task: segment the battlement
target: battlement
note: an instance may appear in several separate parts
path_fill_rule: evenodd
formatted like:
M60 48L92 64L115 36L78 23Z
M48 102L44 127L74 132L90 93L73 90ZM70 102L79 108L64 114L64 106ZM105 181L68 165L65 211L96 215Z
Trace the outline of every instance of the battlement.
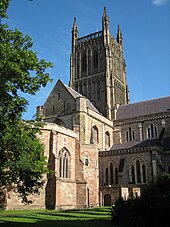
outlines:
M94 39L97 38L102 37L103 34L102 31L98 31L100 32L97 32L90 34L89 35L78 38L78 43L84 42L90 40L90 39Z

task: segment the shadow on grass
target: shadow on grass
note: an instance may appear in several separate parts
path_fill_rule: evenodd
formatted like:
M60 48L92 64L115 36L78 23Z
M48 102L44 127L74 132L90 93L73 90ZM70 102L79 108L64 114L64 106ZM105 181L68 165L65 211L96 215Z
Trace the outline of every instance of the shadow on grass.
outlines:
M57 221L51 220L44 220L40 219L42 220L37 220L36 222L32 223L14 222L5 221L4 223L0 223L0 226L5 227L34 227L34 226L38 227L42 226L40 227L111 227L111 226L113 227L113 224L111 220L102 220L98 219L88 220L55 220Z
M53 211L34 211L31 213L26 213L22 211L17 212L7 212L1 213L0 218L0 226L5 227L9 226L14 227L34 227L32 226L41 227L76 227L109 227L113 226L113 222L112 224L111 217L110 208L94 208L92 209L77 210Z

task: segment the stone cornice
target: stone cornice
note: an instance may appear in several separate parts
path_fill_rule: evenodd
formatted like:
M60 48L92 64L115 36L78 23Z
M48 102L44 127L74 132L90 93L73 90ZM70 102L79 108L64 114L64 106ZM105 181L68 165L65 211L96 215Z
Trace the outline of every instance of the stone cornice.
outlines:
M129 124L135 123L139 123L153 120L157 120L161 119L170 118L170 117L169 113L168 115L167 112L162 113L160 116L160 113L158 117L158 115L154 115L150 116L149 115L145 116L141 116L140 118L140 116L133 119L125 119L115 120L113 123L115 127L118 126Z
M111 156L116 155L114 156L122 155L126 155L130 154L141 153L146 152L154 150L152 149L159 151L160 147L154 146L155 147L147 146L149 147L134 148L122 149L114 150L102 151L99 152L99 157L104 157Z
M60 126L54 123L45 123L44 127L40 129L42 130L40 131L52 131L53 133L57 132L55 133L60 133L65 135L68 136L75 138L77 138L78 134L73 131L69 129L62 126Z

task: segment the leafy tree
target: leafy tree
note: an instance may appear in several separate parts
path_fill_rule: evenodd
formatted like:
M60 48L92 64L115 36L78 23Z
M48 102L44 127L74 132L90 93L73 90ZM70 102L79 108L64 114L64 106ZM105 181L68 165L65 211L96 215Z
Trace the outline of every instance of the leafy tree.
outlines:
M48 67L52 67L52 63L47 62L43 59L39 61L37 54L31 49L33 44L31 38L27 35L23 35L18 29L11 30L8 25L2 23L3 18L7 18L6 11L9 5L10 0L0 0L0 16L2 19L0 26L0 189L11 187L11 185L15 185L19 194L22 198L24 202L28 202L27 198L28 194L38 193L39 189L42 185L42 177L46 170L46 162L43 153L43 146L36 137L36 135L39 131L43 123L36 121L22 121L22 113L27 110L28 100L24 97L24 93L34 95L42 86L46 86L47 82L51 81L49 74L45 72Z

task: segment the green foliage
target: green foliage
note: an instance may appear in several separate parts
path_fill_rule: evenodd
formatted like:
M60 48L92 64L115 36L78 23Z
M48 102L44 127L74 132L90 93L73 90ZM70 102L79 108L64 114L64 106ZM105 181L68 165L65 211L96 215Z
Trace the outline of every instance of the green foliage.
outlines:
M141 197L133 198L126 201L122 199L118 199L112 209L112 216L114 224L122 224L126 226L137 226L141 227L145 226L148 227L152 226L157 227L168 227L170 222L169 211L170 213L170 178L168 175L161 177L156 181L158 182L154 183L153 183L147 186L144 190Z
M9 5L10 0L0 0L0 18L7 18L7 16L6 11Z
M28 202L27 197L29 194L38 193L43 184L42 177L46 170L46 163L43 152L43 146L36 137L42 124L41 122L31 121L24 122L21 118L22 114L26 109L28 101L24 96L24 93L34 95L41 87L46 85L50 80L50 76L46 71L47 67L52 67L52 63L47 62L43 59L39 61L37 54L31 49L33 44L31 38L27 35L23 35L18 29L12 30L10 29L7 24L1 24L0 25L0 102L0 190L11 187L11 185L15 185L19 194L22 198L24 202ZM7 17L6 12L9 4L9 0L0 0L0 14L1 18Z

